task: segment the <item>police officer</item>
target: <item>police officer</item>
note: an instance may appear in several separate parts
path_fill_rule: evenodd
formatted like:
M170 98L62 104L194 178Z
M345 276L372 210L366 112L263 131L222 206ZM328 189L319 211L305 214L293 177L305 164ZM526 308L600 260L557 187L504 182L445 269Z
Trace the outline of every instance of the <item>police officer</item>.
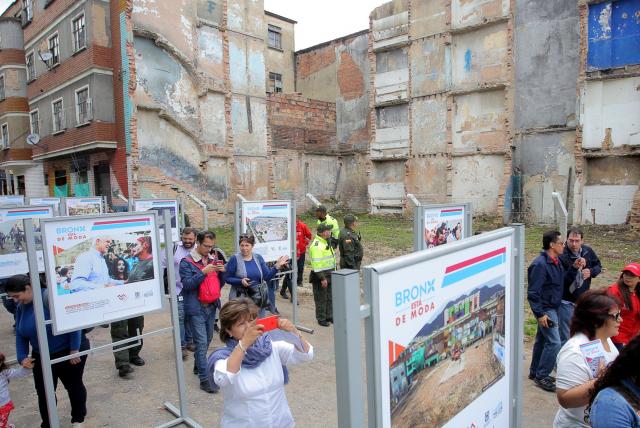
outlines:
M339 233L340 233L338 221L333 217L327 213L327 208L323 205L318 205L315 211L315 215L317 219L317 225L323 224L327 225L331 227L331 233L328 241L333 248L337 248L338 244Z
M345 227L340 230L339 238L340 268L345 268L359 270L363 256L363 250L360 233L356 229L358 224L357 217L351 214L347 214L344 218Z
M332 229L329 225L320 223L317 227L317 234L309 247L309 251L311 266L310 281L312 284L314 297L316 318L319 325L327 327L333 320L332 304L331 273L335 270L336 264L335 254L333 248L329 242Z

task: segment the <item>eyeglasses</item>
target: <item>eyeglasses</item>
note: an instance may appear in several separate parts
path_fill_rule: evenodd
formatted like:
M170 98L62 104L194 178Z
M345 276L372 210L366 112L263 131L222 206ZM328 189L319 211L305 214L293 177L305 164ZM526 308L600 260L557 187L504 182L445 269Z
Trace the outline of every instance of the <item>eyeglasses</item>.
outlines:
M619 310L618 312L611 314L606 314L610 317L614 319L618 322L621 322L622 320L621 312Z
M211 245L201 244L199 245L207 249L210 249L214 247L214 245Z
M564 246L565 244L566 243L562 241L558 241L553 244Z

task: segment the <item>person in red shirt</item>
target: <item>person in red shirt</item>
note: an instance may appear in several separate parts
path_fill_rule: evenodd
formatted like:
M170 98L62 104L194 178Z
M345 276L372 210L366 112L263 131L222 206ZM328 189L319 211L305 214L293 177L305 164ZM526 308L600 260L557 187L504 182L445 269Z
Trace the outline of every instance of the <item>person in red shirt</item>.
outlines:
M608 288L608 293L618 299L621 304L621 308L622 322L620 326L618 335L611 338L614 343L620 350L632 339L640 332L640 263L631 263L624 267L618 280Z
M297 258L296 264L297 268L297 286L302 286L302 282L305 260L306 249L313 236L309 228L305 223L298 219L296 221L296 236ZM292 274L286 274L280 293L283 298L292 300L291 298L287 293L287 288L292 292Z

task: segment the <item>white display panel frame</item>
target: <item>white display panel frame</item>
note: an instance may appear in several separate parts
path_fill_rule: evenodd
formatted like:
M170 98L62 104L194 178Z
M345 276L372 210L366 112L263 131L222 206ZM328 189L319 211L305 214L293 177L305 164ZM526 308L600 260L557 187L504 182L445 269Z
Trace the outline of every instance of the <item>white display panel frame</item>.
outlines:
M104 214L104 202L103 197L70 197L68 198L64 198L64 209L63 214L67 216L75 216L88 215L81 211L86 210L92 208L96 209L96 205L99 205L99 213L93 213L89 215L95 215Z
M272 201L242 201L240 211L240 233L246 233L250 229L255 238L254 252L260 254L266 262L271 262L276 261L279 257L284 255L289 256L292 254L292 248L295 248L295 235L291 237L292 226L291 201L274 200ZM252 220L261 216L266 219L271 218L271 222L282 223L279 226L286 235L284 239L271 241L261 242L261 238L258 235L262 232L255 230L256 224L251 224ZM238 232L236 237L239 238Z
M422 205L415 208L414 225L414 250L421 250L438 246L464 239L472 236L472 209L470 203L463 203L459 204L448 204ZM446 232L444 235L444 241L437 239L437 232L444 223ZM456 235L454 231L458 223L462 229L460 233Z
M161 259L156 212L145 212L59 218L43 220L41 224L45 264L45 271L48 283L49 302L54 334L58 334L108 323L161 310L163 306L163 282L161 270ZM140 237L150 237L153 277L133 282L114 280L111 276L103 283L105 265L101 264L98 246L110 239L112 245L119 249L128 248L131 254L135 256ZM71 267L74 271L70 278L68 294L64 285L59 287L56 272L56 266ZM78 270L89 271L80 278L76 276ZM83 267L76 266L77 259L82 257ZM60 256L66 251L70 251L69 256ZM137 265L129 273L130 280Z
M132 202L132 211L139 212L143 212L151 210L157 211L159 213L166 209L173 209L172 214L175 214L175 216L172 215L172 221L174 217L176 225L171 227L172 237L172 242L178 242L180 239L180 217L178 200L172 199L134 199ZM161 235L161 243L164 243L164 239ZM162 220L162 215L159 214L159 220ZM158 226L162 228L162 225Z

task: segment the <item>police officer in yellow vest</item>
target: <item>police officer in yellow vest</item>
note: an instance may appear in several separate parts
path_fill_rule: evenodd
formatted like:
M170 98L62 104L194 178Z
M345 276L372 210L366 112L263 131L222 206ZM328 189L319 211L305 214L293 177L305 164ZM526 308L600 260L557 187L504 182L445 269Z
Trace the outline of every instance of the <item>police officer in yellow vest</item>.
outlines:
M327 208L323 205L318 205L315 211L315 215L317 219L317 225L323 224L331 226L331 232L330 237L328 240L329 244L335 249L338 245L338 240L340 231L339 225L337 220L331 216L327 214Z
M317 227L317 233L309 248L309 253L311 265L310 281L312 284L314 297L316 318L319 325L324 326L329 326L333 321L331 279L331 273L336 269L336 260L333 248L328 241L330 238L332 230L330 226L326 224L319 224Z

